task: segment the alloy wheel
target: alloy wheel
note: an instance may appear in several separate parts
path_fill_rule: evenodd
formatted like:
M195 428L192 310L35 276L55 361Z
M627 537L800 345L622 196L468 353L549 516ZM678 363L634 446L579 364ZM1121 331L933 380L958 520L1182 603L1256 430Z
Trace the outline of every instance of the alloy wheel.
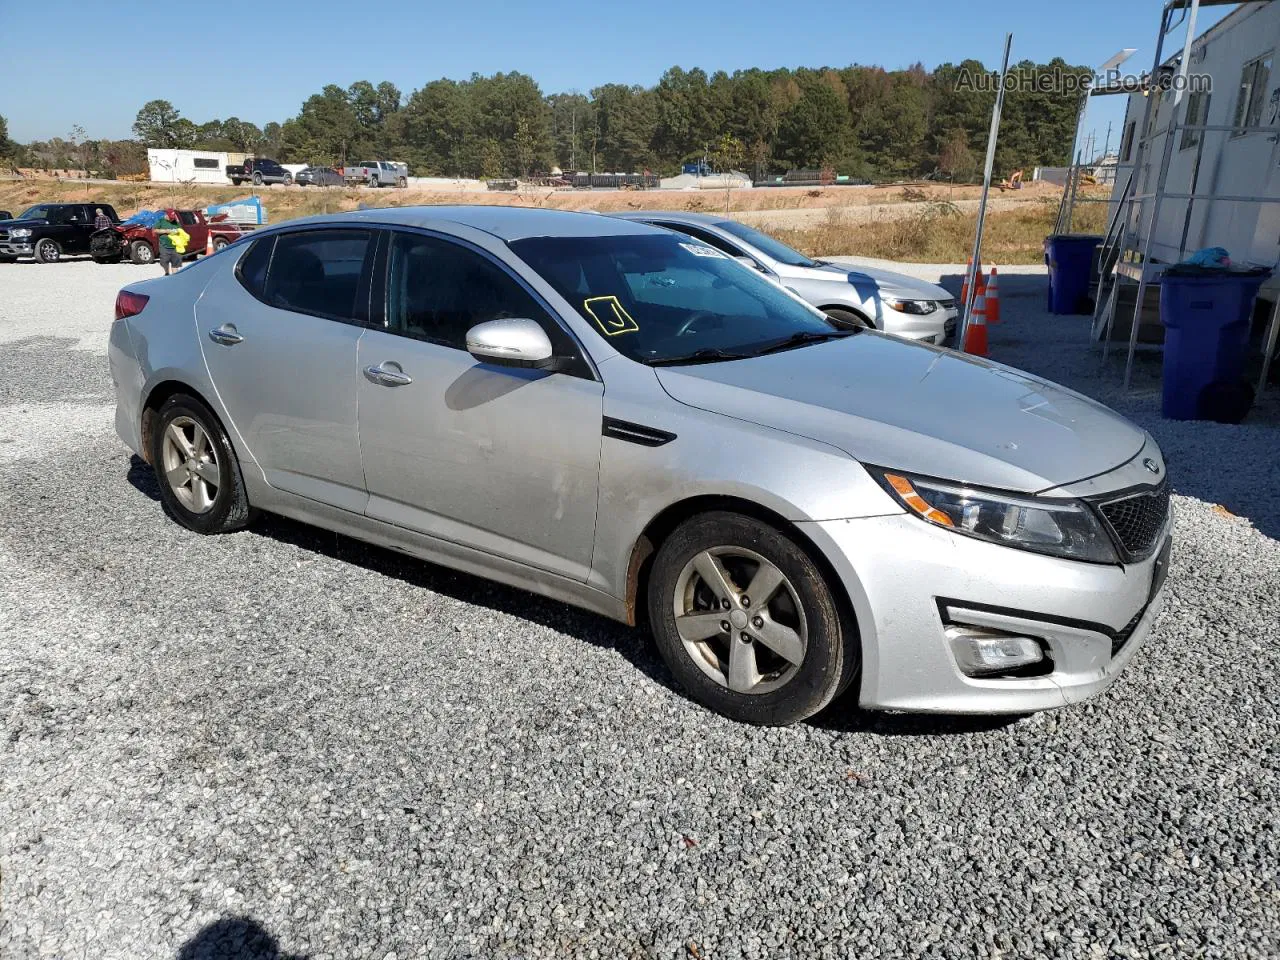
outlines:
M212 509L217 498L220 479L220 471L214 446L204 428L192 418L180 416L173 419L165 430L162 448L163 472L172 492L186 509L196 514L203 514Z
M717 547L697 553L685 566L676 581L674 596L675 627L687 653L696 665L716 683L738 693L757 695L775 690L792 680L803 662L808 640L807 620L795 588L777 566L753 551L739 547Z
M60 256L60 251L57 245L54 241L47 239L42 239L37 246L40 253L40 259L44 262L56 262Z

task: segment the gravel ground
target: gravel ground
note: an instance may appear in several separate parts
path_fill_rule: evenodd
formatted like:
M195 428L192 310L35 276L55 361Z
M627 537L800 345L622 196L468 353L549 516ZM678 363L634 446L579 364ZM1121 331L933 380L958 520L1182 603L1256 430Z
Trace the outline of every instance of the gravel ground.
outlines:
M198 538L163 517L151 475L114 438L104 345L115 288L149 269L72 264L0 267L0 956L149 960L470 957L1273 957L1280 954L1280 728L1276 690L1280 588L1279 409L1272 399L1242 428L1162 422L1147 359L1131 395L1086 347L1085 320L1044 316L1042 273L1011 270L1004 279L1006 323L992 331L993 355L1105 398L1154 432L1170 456L1178 519L1168 606L1150 642L1106 696L1079 708L1002 723L864 715L842 702L814 722L783 730L748 729L705 712L679 695L641 634L578 611L278 519L232 537ZM957 269L913 268L936 279Z

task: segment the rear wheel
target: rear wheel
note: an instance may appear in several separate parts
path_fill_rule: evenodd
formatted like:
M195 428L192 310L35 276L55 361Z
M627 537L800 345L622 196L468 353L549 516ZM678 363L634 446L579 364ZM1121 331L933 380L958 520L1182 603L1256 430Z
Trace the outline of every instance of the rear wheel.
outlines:
M286 173L282 180L283 185L287 186L293 184L293 178L291 174Z
M133 263L141 265L146 265L155 261L155 252L149 243L144 240L136 240L131 243L129 248L130 258Z
M378 178L376 176L372 176L368 178L367 185L371 188L377 189L380 185Z
M43 238L36 243L34 251L34 258L38 263L46 264L58 262L61 256L61 249L58 243L50 238Z
M162 500L171 515L181 524L201 534L230 532L245 527L252 517L238 462L225 431L215 416L203 403L188 395L178 394L166 400L154 418L150 443L151 462L156 474Z
M659 650L678 681L697 701L734 720L763 725L786 725L816 714L853 681L861 659L855 628L841 613L823 572L804 550L783 532L759 520L735 513L715 512L690 519L674 531L655 556L647 597L650 620Z
M252 181L255 186L261 186L263 183L263 177L261 173L254 173L252 177Z
M213 242L214 252L220 251L229 245L229 241L224 237L220 236L215 236Z
M407 177L402 176L398 178L397 183L398 187L403 188L407 188Z
M829 307L823 311L835 324L843 329L856 329L861 328L874 329L874 325L871 321L861 314L851 310L834 307Z

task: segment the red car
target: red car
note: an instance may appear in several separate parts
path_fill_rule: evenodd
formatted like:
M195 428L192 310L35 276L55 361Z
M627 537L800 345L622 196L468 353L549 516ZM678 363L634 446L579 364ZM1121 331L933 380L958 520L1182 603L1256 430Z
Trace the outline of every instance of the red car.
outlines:
M122 224L100 232L93 237L91 252L95 261L102 263L119 262L126 255L136 264L150 264L158 258L158 238L152 228L136 224ZM200 210L178 210L179 225L191 236L184 257L193 258L206 252L209 235L213 237L214 250L219 250L241 237L241 231L236 225L227 221L224 214L209 220Z

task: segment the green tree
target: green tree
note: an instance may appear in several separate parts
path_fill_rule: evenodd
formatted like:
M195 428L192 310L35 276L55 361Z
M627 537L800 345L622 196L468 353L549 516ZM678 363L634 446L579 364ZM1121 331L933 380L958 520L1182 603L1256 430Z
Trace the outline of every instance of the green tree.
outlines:
M180 112L167 100L157 99L149 101L138 111L132 128L135 135L148 147L164 148L180 146L177 125L181 117Z

